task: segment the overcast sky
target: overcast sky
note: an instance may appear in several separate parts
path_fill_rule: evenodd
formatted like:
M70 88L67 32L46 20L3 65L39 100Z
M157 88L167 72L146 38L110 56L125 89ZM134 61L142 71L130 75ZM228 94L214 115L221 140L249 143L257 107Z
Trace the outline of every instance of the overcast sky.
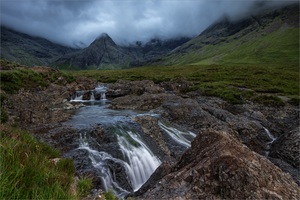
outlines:
M16 30L24 32L31 35L43 37L60 44L72 46L81 42L88 46L97 36L104 32L108 33L116 43L122 44L139 40L146 41L153 37L170 38L180 36L194 36L199 34L208 26L216 20L226 15L234 19L246 14L253 13L257 9L255 0L1 0L1 23ZM274 0L264 1L260 0L265 4L272 5L282 4L286 0Z

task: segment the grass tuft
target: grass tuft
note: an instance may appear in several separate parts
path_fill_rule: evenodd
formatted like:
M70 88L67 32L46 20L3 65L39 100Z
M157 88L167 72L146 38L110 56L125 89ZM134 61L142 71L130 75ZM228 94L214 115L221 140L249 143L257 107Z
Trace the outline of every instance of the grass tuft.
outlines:
M77 195L68 193L70 187L74 180L74 176L75 168L71 159L61 159L56 164L51 160L60 156L59 152L46 144L39 142L28 133L19 129L10 127L6 125L0 125L0 135L1 139L0 146L1 157L0 166L0 176L1 180L0 185L1 190L0 199L78 199ZM81 186L80 194L84 194L85 190L90 188Z

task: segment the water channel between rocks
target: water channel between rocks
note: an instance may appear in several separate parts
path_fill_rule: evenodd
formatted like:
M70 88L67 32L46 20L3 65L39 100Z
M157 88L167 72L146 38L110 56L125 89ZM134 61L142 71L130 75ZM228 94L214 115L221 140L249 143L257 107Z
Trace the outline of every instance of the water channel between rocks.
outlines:
M65 123L75 128L79 135L79 144L78 148L73 150L75 152L83 152L88 159L91 166L84 165L83 168L91 168L97 176L101 182L101 189L105 191L112 190L118 197L122 197L131 192L138 190L149 178L162 161L153 152L143 137L143 131L139 124L133 121L132 118L144 115L159 118L158 115L127 110L113 110L108 108L109 102L105 97L106 88L99 86L95 90L85 91L77 91L73 96L71 101L83 103L87 105L79 109L77 113L70 120ZM192 139L197 135L191 132L183 132L169 125L164 124L159 119L158 125L163 132L171 138L179 145L185 148L189 147ZM97 128L102 130L101 134L94 133ZM89 99L84 98L84 94L88 92ZM102 134L106 134L104 142ZM86 169L78 169L83 171Z

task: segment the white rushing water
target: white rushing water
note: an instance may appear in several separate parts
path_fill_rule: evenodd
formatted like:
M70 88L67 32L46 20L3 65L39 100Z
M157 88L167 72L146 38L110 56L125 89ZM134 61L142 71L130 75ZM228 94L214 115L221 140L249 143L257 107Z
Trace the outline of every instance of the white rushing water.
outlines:
M137 191L148 179L155 170L162 162L156 157L142 140L142 138L137 134L129 130L127 131L121 128L119 130L122 132L123 136L118 136L118 139L121 150L126 159L130 167L128 173L134 191Z
M107 88L105 86L99 85L97 86L96 86L94 90L82 91L76 91L75 93L72 97L70 101L71 102L90 102L99 101L103 101L107 100L106 97ZM87 94L88 97L89 95L89 99L83 99L85 94ZM100 98L96 99L95 96L100 96Z
M101 181L105 191L110 189L114 190L116 194L120 197L122 197L129 193L129 191L127 191L120 186L118 184L114 179L114 177L105 161L110 160L123 166L125 170L130 183L134 191L136 191L148 180L151 175L155 170L162 162L156 157L142 140L138 133L134 133L132 130L128 130L117 125L118 131L117 135L118 139L118 143L122 152L124 156L124 160L118 159L105 152L100 152L91 148L89 145L87 137L84 131L80 133L80 144L79 149L84 149L88 151L93 166L101 171L102 176Z
M102 175L101 177L101 181L105 191L109 191L107 190L112 189L120 196L124 196L129 193L121 187L113 180L113 176L110 171L108 166L105 161L108 160L112 160L115 162L125 166L127 168L126 163L125 163L121 160L117 159L113 157L109 154L105 152L100 152L91 148L90 147L86 136L87 132L82 132L84 133L80 133L80 144L78 149L84 149L88 151L90 160L92 161L92 165L96 168L100 170Z
M267 158L269 155L272 143L277 139L270 133L270 132L267 128L263 127L265 131L265 132L269 138L270 140L267 144L265 155Z
M122 181L118 180L118 176L114 170L116 166L121 166L123 170L118 173L127 173L125 178L135 192L145 183L161 163L159 159L151 150L140 134L141 130L137 128L139 125L132 121L132 117L143 115L149 115L155 117L159 117L159 115L146 113L141 114L130 110L113 110L108 108L106 97L107 88L100 85L93 90L83 91L76 91L70 101L87 103L91 106L84 107L66 124L70 124L78 129L80 134L79 149L84 149L88 152L88 156L91 161L93 167L100 172L102 186L105 191L112 190L117 196L122 198L130 192L123 188L129 185L124 186ZM102 126L108 135L114 134L116 137L115 145L111 146L114 148L119 147L118 149L111 149L111 151L99 151L97 140L90 135L89 127L97 124ZM158 121L159 127L177 143L182 146L187 148L191 146L191 141L197 136L193 133L188 131L184 132ZM110 153L117 156L118 158L112 156Z
M176 142L188 148L191 146L191 142L196 136L197 135L189 131L185 132L179 130L173 127L169 126L166 125L159 121L158 124L162 130L163 130ZM188 138L190 139L187 139Z

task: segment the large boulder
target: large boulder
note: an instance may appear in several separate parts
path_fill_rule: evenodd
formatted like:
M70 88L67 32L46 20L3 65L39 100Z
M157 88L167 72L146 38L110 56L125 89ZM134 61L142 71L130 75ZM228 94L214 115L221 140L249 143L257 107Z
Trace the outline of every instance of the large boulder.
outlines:
M155 185L149 186L147 191L136 199L175 199L179 197L182 199L241 199L300 199L300 188L293 180L290 175L283 172L264 157L252 151L246 146L242 144L236 139L226 132L207 131L198 135L192 143L192 147L183 154L179 162L172 166L171 172L165 175L157 170L154 175L160 173L163 177L157 181Z
M275 158L279 158L285 161L295 167L295 168L300 169L300 127L298 127L293 130L285 134L280 137L272 144L272 148L270 153L270 157L271 156Z

